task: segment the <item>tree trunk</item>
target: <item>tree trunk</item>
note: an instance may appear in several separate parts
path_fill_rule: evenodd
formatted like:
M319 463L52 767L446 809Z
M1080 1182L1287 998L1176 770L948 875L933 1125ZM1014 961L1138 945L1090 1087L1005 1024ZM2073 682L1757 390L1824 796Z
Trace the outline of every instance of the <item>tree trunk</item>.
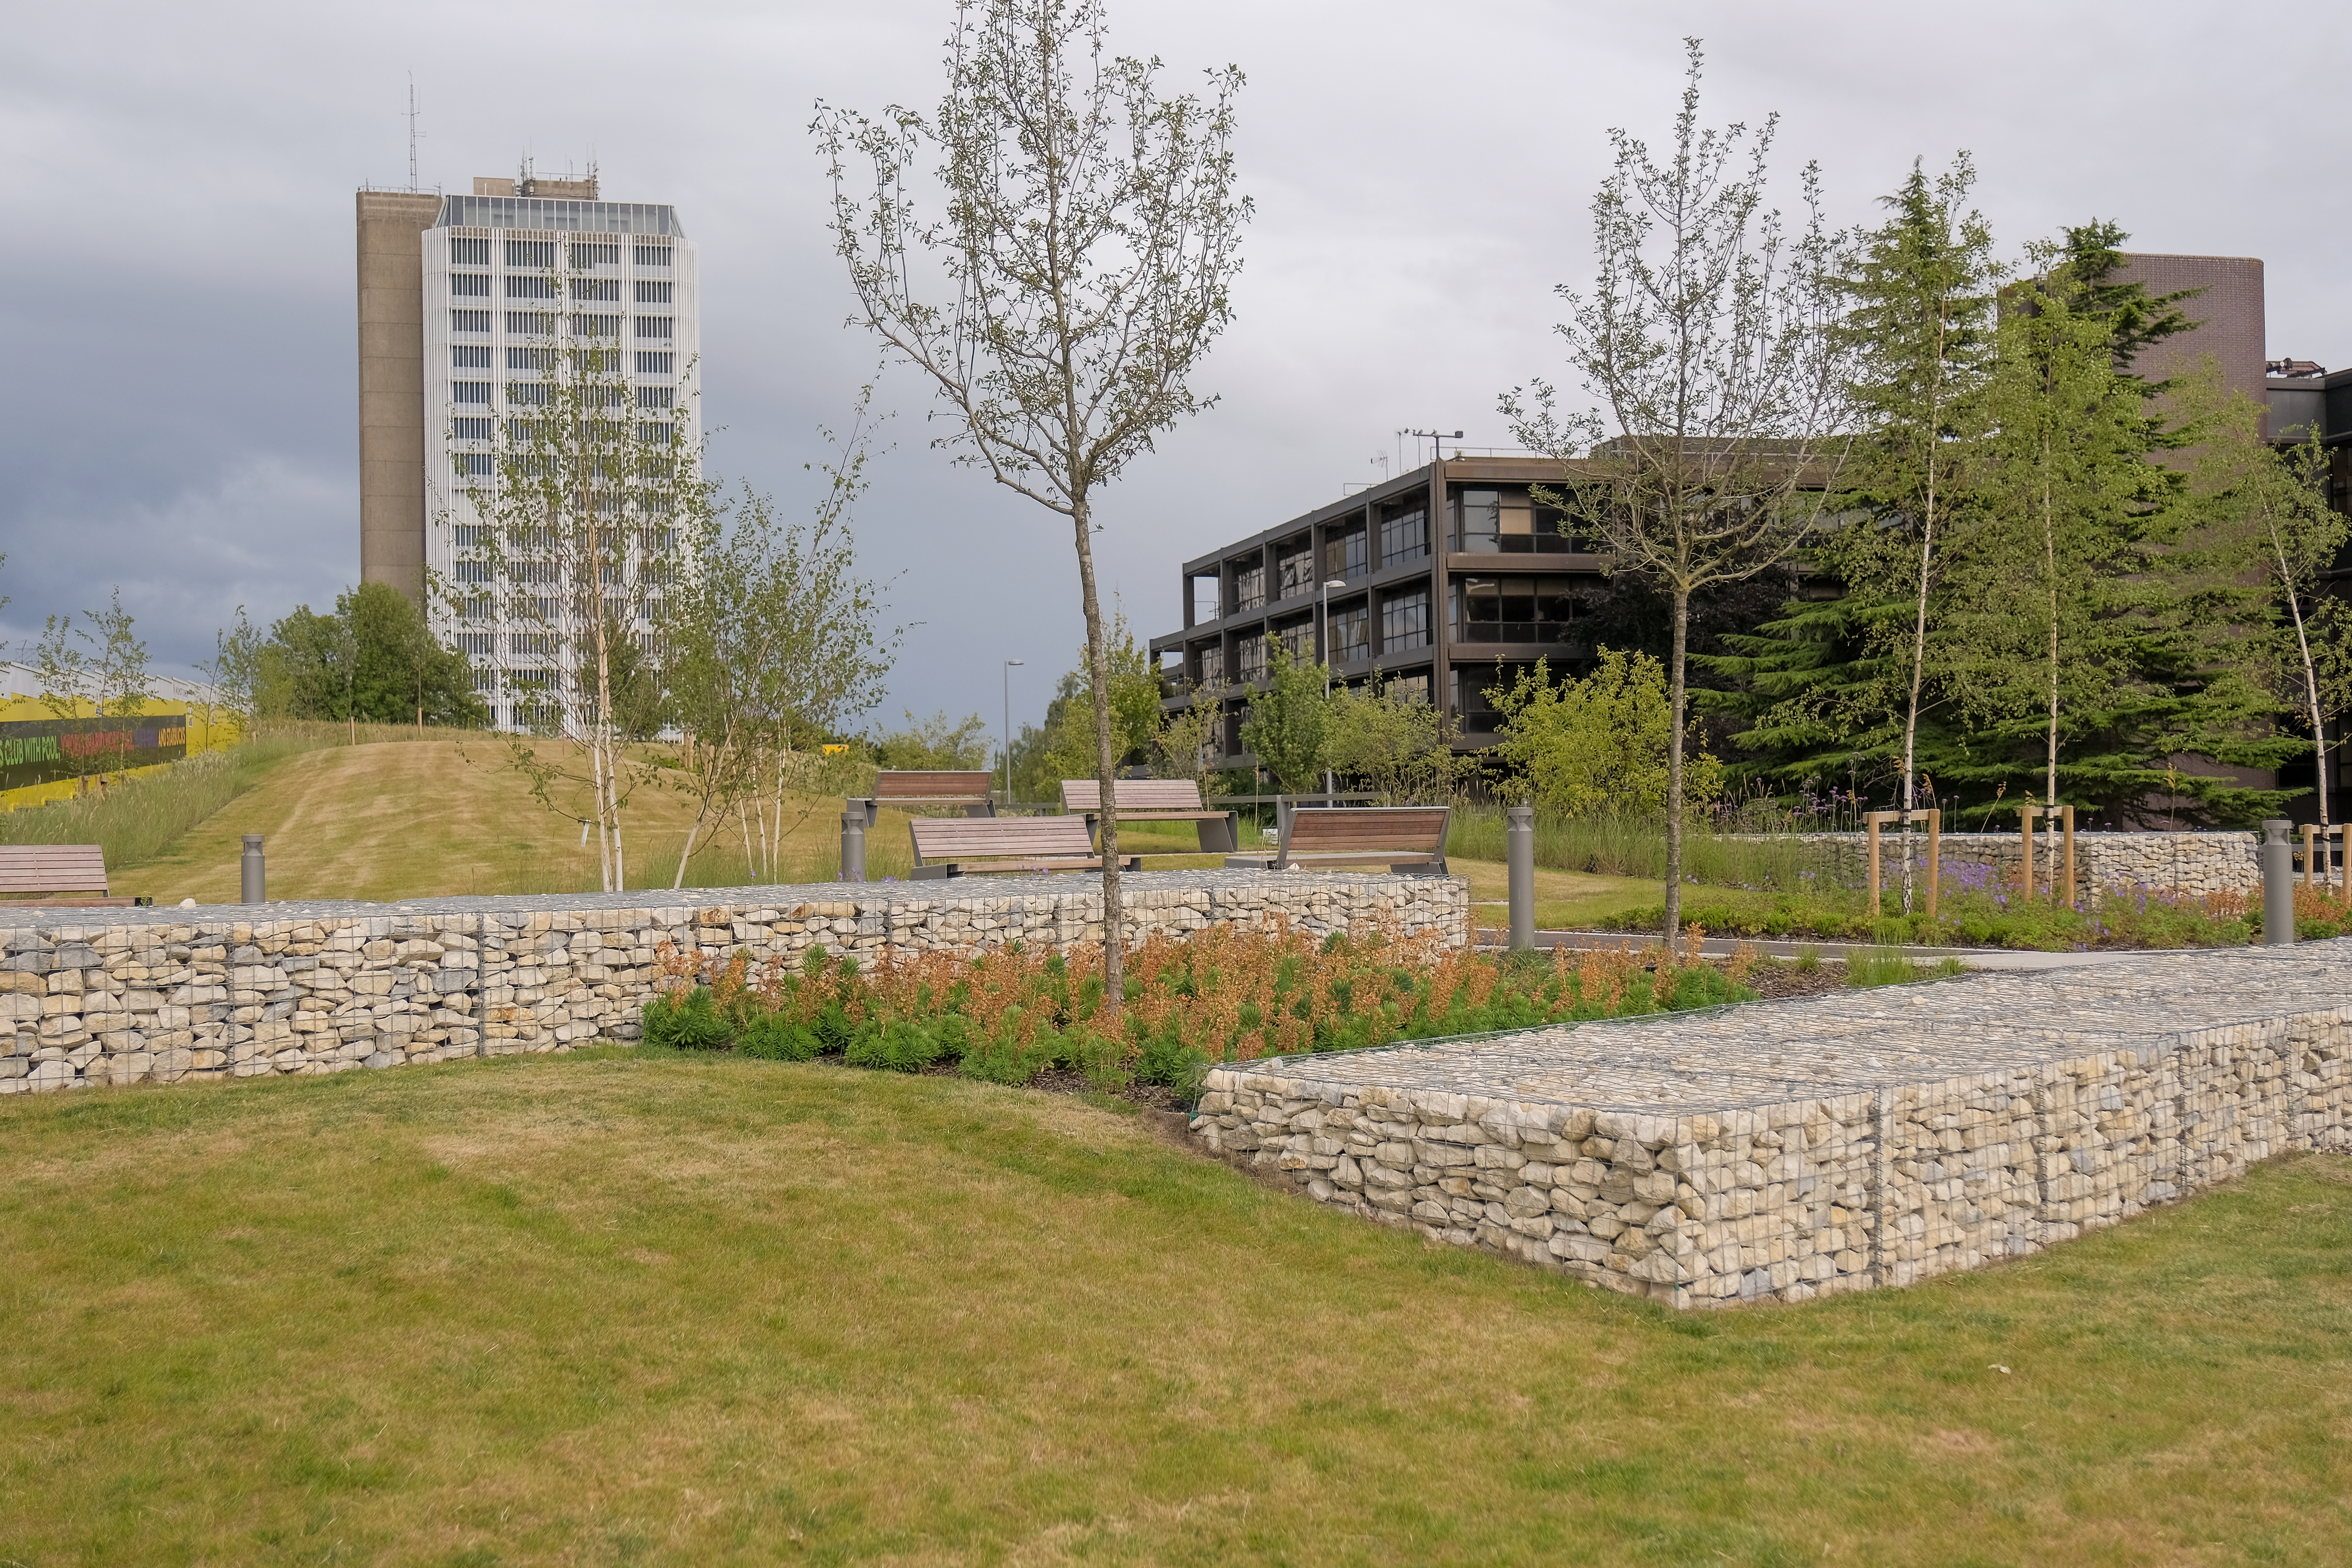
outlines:
M1680 930L1684 800L1685 728L1687 628L1690 595L1687 587L1676 583L1674 592L1670 716L1672 731L1669 745L1666 814L1666 858L1664 924L1667 950L1670 954Z
M1107 647L1091 552L1090 509L1082 492L1073 506L1073 517L1079 565L1097 756L1098 807L1100 812L1104 946L1104 1007L1113 1015L1122 1010L1124 998L1123 924L1115 795L1117 759L1114 753L1110 684Z
M2054 552L2054 519L2050 484L2044 476L2045 572L2047 579L2048 621L2047 667L2048 670L2045 806L2055 808L2058 758L2059 676L2059 597Z
M589 738L593 777L593 819L595 826L600 867L600 883L604 890L612 891L609 847L604 815L604 756L592 733Z
M2323 706L2305 622L2301 613L2298 593L2274 522L2269 528L2273 551L2297 637L2299 656L2302 665L2308 716L2314 731L2315 773L2319 828L2318 847L2323 865L2327 858L2329 818Z
M600 782L598 805L600 840L610 823L611 844L605 890L619 891L625 885L625 870L618 813L617 757L614 751L611 700L609 626L604 602L602 550L593 552L594 569L592 577L592 591L594 595L597 661L597 738Z
M1907 814L1916 808L1916 742L1923 685L1925 635L1933 542L1935 492L1931 461L1926 521L1923 529L1911 676L1903 753L1900 808L1907 815L1902 824L1903 912L1911 914L1914 901L1913 869Z
M1936 350L1937 370L1928 405L1925 499L1911 675L1905 735L1899 808L1906 815L1898 824L1902 833L1903 911L1907 917L1914 909L1914 876L1908 816L1916 807L1916 742L1923 684L1926 627L1932 566L1937 499L1936 444L1941 414L1940 395L1948 319L1939 301Z

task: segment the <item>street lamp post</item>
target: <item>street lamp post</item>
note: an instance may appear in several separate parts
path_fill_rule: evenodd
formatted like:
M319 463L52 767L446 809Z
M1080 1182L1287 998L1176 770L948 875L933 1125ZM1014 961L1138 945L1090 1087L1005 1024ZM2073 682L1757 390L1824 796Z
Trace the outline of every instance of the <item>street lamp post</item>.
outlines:
M1004 712L1004 804L1008 813L1012 805L1010 732L1009 711L1009 672L1011 668L1024 665L1025 661L1019 659L1006 659L1003 672Z
M1324 696L1327 700L1330 693L1330 674L1331 654L1328 617L1328 595L1333 588L1345 589L1347 584L1344 579L1328 579L1321 584L1322 645L1320 649L1324 671ZM1332 770L1326 765L1326 806L1331 805L1335 784Z

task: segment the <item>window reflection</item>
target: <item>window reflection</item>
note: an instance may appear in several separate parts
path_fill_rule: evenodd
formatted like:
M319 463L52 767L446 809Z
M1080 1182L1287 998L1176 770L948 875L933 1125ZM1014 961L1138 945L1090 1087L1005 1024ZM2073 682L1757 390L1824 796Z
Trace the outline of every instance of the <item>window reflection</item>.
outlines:
M1287 599L1311 590L1318 581L1314 572L1312 544L1302 541L1298 544L1279 548L1276 559L1279 599Z
M1335 608L1330 615L1329 636L1332 659L1336 662L1349 662L1369 658L1370 652L1370 620L1369 605L1359 605L1344 609Z
M1532 673L1534 668L1531 664L1505 662L1496 664L1457 667L1451 671L1452 704L1465 733L1492 733L1499 729L1502 719L1489 692L1512 690L1523 674ZM1556 667L1550 673L1556 681L1562 674Z
M1527 489L1466 487L1453 500L1454 550L1469 553L1570 552L1578 542L1561 532L1562 514L1555 509L1537 505Z
M1430 640L1429 594L1423 590L1409 594L1393 595L1384 602L1382 613L1382 647L1384 651L1392 652L1426 646Z
M1572 639L1577 605L1568 578L1549 576L1466 576L1454 579L1449 611L1450 639L1465 643L1566 643Z
M1384 568L1427 556L1430 552L1424 507L1414 503L1392 504L1382 509L1380 546L1380 563Z
M1347 580L1361 575L1368 570L1368 535L1365 528L1359 526L1327 538L1325 572L1328 577Z

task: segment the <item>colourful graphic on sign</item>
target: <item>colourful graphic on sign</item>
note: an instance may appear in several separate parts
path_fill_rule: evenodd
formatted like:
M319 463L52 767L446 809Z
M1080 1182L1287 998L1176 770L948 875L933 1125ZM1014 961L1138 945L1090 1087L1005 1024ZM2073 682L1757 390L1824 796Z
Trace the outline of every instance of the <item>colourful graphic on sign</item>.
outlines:
M184 759L187 754L187 716L139 716L0 722L0 790L10 790L105 773L121 772Z

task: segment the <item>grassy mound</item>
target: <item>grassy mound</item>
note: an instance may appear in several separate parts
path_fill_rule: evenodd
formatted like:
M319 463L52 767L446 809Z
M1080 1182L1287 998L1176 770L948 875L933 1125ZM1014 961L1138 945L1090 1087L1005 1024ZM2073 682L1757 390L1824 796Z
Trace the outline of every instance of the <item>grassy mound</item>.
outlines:
M612 1055L165 1090L100 1091L0 1104L0 1299L12 1342L0 1380L0 1562L1226 1563L1964 1563L2332 1561L2352 1531L2344 1328L2352 1302L2352 1172L2342 1159L2283 1161L2193 1203L1998 1270L1809 1306L1684 1317L1334 1215L1165 1146L1134 1118L978 1083L723 1058L684 1061Z

